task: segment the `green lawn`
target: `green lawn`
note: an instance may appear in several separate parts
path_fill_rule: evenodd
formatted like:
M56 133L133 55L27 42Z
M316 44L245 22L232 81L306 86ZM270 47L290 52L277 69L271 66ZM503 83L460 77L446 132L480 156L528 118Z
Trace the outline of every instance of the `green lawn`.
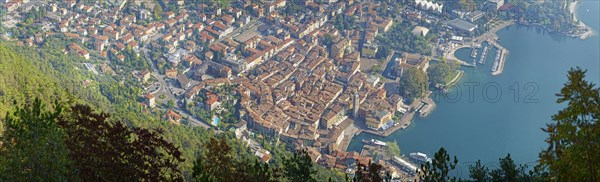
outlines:
M456 70L455 71L451 73L444 78L445 84L447 84L451 82L454 77L456 77L456 75L460 73L458 72L460 71Z

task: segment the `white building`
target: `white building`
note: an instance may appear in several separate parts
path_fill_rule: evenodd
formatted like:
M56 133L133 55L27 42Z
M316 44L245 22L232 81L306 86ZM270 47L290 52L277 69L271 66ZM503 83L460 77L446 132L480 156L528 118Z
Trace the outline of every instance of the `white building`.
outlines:
M414 0L415 6L420 9L426 11L434 12L438 13L442 13L442 10L444 5L440 3L434 3L430 1L424 0Z

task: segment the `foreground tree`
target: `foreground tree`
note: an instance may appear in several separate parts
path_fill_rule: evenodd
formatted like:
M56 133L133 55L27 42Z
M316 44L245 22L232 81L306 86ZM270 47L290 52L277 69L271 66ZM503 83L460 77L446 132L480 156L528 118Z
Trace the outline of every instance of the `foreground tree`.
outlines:
M417 172L419 176L420 181L430 182L431 181L450 181L450 180L454 181L457 179L454 177L450 178L449 173L450 170L454 170L458 162L458 161L455 155L454 159L451 163L450 156L442 146L439 151L435 153L434 158L431 163L429 162L423 164Z
M549 135L546 141L549 145L547 149L543 150L540 154L540 167L548 170L552 177L548 180L565 181L600 181L600 155L600 125L599 121L600 113L600 91L594 84L585 80L586 71L576 67L568 72L568 81L557 95L559 97L556 103L566 103L567 107L561 110L556 114L552 116L553 123L548 124L543 130Z
M366 164L358 163L356 172L355 173L353 181L356 182L374 182L391 181L391 176L389 172L385 171L381 165L369 161L369 164Z
M55 120L63 110L57 103L53 111L49 111L37 97L33 102L21 107L17 107L14 112L6 115L4 132L0 138L0 181L67 181L72 179L70 165L67 155L67 149L65 145L65 133L58 128ZM18 105L15 101L14 105Z
M299 150L290 158L284 160L284 170L285 176L291 181L296 182L300 182L317 181L311 176L317 172L313 166L314 164L307 152L304 150Z
M89 106L83 105L76 105L71 107L69 113L61 115L58 119L60 126L63 127L67 134L67 138L66 143L69 150L69 158L73 161L80 179L95 181L180 181L184 180L178 167L183 160L177 147L172 144L161 137L162 130L152 131L146 129L134 127L128 127L120 122L110 122L108 113L96 113Z
M248 159L234 153L232 146L230 146L225 138L217 139L212 137L209 142L206 143L204 152L196 159L193 171L194 180L203 182L214 181L250 181L271 182L280 181L281 174L281 170L274 166L261 162L255 158Z

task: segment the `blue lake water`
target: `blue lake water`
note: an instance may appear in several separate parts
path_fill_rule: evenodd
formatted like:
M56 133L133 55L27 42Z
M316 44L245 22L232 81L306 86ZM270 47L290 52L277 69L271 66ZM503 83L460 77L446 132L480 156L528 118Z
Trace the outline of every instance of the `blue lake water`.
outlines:
M479 159L491 167L496 167L498 159L510 153L514 160L520 164L536 162L539 152L546 147L544 140L547 135L540 130L546 123L551 122L551 116L564 106L556 104L556 95L567 80L566 73L572 67L578 66L588 70L586 79L600 84L600 40L597 34L600 29L600 1L581 1L578 10L578 18L594 29L595 35L585 40L545 32L537 27L514 25L499 31L500 43L510 51L502 74L495 77L491 76L491 68L496 52L495 48L490 50L486 63L475 68L462 68L466 73L461 82L448 93L447 98L437 93L434 98L438 104L436 110L426 118L415 118L413 124L405 130L400 130L387 137L383 138L364 133L354 137L348 151L359 151L362 147L361 139L373 138L385 141L397 141L403 154L420 151L432 156L441 147L445 147L451 155L456 155L462 164L468 165ZM456 54L460 59L472 61L470 49L460 49ZM463 174L468 171L468 167L462 167Z

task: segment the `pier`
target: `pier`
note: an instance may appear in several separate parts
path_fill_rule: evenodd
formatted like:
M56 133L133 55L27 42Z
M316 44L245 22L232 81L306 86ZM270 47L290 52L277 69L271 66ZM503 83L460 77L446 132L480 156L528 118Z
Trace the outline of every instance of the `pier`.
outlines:
M435 109L436 105L431 98L427 97L421 100L424 105L420 108L419 113L420 113L420 117L426 117Z

